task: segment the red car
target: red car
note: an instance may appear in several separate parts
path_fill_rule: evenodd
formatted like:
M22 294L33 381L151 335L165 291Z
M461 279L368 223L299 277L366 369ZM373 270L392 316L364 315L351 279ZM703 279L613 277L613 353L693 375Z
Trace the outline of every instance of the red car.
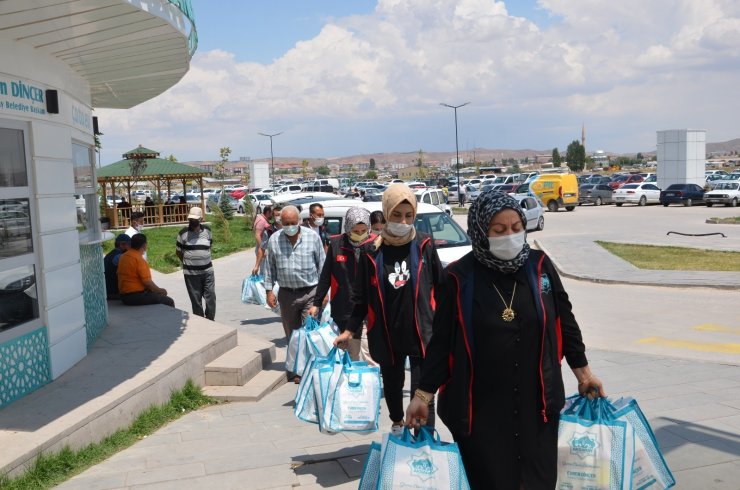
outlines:
M628 175L619 175L615 177L607 184L614 190L626 184L631 183L640 183L644 181L644 177L638 174L630 174Z
M239 189L230 193L230 195L234 198L238 200L242 199L247 193L246 189Z

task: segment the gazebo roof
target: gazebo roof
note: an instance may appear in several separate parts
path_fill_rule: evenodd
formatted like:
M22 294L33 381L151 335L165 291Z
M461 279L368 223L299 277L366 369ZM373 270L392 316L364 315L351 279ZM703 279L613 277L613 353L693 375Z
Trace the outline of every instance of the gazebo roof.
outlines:
M97 182L121 181L156 178L168 180L186 178L194 178L203 177L210 174L211 172L165 159L157 158L146 158L146 167L140 175L133 176L130 167L130 160L125 159L103 167L97 170ZM142 150L152 152L146 148L140 147Z
M146 148L140 144L134 149L128 151L122 155L125 158L130 158L130 155L135 154L141 154L146 155L150 158L157 158L160 154L159 152Z

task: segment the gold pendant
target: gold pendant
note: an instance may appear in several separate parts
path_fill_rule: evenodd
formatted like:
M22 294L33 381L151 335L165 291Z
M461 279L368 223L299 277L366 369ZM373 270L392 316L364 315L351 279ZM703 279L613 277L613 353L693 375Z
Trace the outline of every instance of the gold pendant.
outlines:
M502 315L502 319L506 322L511 322L515 317L515 313L513 309L509 308L505 308L503 311Z

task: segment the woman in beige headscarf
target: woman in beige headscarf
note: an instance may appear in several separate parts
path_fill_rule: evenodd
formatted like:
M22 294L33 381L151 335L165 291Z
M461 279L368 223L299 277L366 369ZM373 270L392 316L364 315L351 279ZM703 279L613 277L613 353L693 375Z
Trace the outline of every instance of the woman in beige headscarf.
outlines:
M392 423L392 432L401 433L403 426L403 389L405 378L405 361L408 356L411 369L411 392L416 390L427 345L431 337L435 305L434 294L441 276L441 266L432 237L417 232L414 226L416 218L416 197L412 190L404 184L393 184L383 193L382 206L386 222L379 236L363 255L352 297L353 311L345 332L338 337L336 343L347 341L360 327L366 316L370 355L381 367L386 402ZM430 415L426 425L433 425L433 415Z

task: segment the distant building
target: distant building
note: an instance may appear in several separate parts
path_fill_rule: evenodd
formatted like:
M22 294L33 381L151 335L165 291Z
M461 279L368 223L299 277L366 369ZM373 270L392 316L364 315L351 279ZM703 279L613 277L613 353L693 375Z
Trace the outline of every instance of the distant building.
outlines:
M606 151L601 150L597 150L592 157L595 165L601 167L605 167L609 165L608 157L605 152Z

